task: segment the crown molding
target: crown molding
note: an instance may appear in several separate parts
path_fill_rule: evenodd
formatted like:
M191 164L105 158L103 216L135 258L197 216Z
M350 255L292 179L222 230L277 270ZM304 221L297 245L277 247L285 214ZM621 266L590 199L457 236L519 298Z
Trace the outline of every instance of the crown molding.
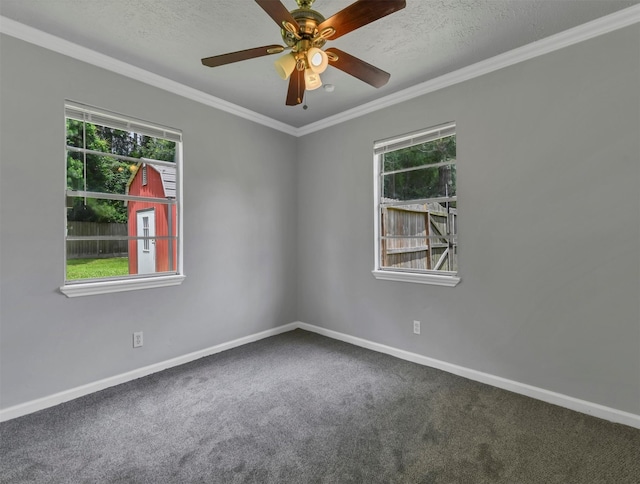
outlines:
M479 62L373 101L297 129L297 136L303 136L384 108L398 104L415 98L519 63L593 38L640 22L640 4L630 7L529 44Z
M292 135L297 136L296 128L286 124L185 85L87 48L7 18L0 15L0 33L5 34L47 49L150 85L208 106L283 132Z
M489 73L593 38L640 22L640 5L636 5L603 17L460 69L343 112L298 128L268 117L137 67L4 17L0 16L0 32L87 63L97 66L217 109L297 137L303 136L344 122L415 98Z

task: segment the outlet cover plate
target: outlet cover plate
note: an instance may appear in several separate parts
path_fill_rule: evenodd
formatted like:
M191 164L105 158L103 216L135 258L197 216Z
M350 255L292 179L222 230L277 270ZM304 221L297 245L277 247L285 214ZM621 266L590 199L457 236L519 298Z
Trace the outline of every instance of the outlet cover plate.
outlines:
M143 345L143 332L134 332L133 335L133 347L135 348L144 346Z

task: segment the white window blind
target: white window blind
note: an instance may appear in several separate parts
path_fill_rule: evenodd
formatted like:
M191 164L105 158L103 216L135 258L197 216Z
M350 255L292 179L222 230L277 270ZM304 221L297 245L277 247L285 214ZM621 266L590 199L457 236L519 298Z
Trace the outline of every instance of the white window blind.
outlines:
M422 130L407 134L402 136L385 139L374 142L374 154L380 154L406 148L431 141L453 135L456 131L455 123L449 122L426 130Z
M124 131L134 132L148 136L178 142L182 142L182 136L181 132L170 128L166 128L156 124L147 123L141 120L137 120L129 118L126 119L117 115L101 110L99 111L94 108L78 103L66 101L65 110L65 117L80 121L85 121L90 123Z

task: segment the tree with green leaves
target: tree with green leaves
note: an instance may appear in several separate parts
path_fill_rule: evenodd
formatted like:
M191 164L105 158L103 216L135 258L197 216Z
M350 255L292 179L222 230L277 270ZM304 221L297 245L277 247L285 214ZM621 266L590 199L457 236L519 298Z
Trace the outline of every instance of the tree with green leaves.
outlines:
M124 194L130 179L137 166L128 161L121 160L109 155L114 154L135 158L147 158L165 161L175 161L175 142L111 128L67 118L67 146L81 147L105 154L81 153L69 150L67 154L67 188L71 190L107 193ZM73 221L112 222L127 223L127 209L121 201L102 199L88 199L76 197L68 214L68 220Z
M397 170L406 170L384 176L384 197L389 199L402 200L412 200L450 196L455 195L456 174L454 166L447 164L447 160L454 160L456 156L456 139L454 135L444 138L385 153L383 159L383 172L391 172Z

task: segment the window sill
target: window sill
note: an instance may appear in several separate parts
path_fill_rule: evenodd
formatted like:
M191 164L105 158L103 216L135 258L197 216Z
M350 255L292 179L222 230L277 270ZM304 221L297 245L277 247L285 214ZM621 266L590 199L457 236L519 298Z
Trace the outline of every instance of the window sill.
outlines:
M450 275L443 275L419 273L375 270L371 272L376 279L394 281L444 286L453 287L457 285L461 280L459 277Z
M168 276L161 276L126 280L106 281L91 282L85 283L67 284L60 287L60 291L68 297L76 297L118 292L140 290L161 287L180 285L186 277L183 275L170 275Z

